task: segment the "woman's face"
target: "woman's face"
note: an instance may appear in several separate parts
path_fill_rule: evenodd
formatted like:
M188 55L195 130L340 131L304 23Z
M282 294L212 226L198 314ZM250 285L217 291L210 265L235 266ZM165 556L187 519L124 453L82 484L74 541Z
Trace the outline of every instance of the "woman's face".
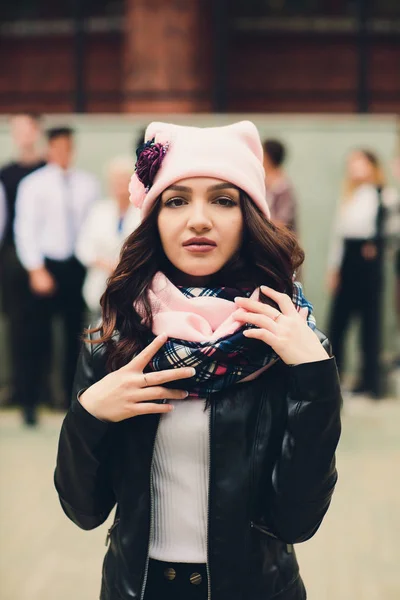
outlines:
M131 174L122 170L114 170L109 173L109 187L110 193L112 197L119 201L122 200L125 202L129 201L129 185Z
M192 281L194 277L199 285L206 283L209 276L219 271L233 256L240 249L243 232L243 218L240 202L240 191L231 184L217 179L203 177L195 177L178 181L163 192L158 219L158 227L163 249L168 259L178 271L190 277L183 280Z
M374 167L365 155L361 152L355 151L357 152L353 152L349 155L347 165L349 178L354 182L357 183L373 182L374 178Z

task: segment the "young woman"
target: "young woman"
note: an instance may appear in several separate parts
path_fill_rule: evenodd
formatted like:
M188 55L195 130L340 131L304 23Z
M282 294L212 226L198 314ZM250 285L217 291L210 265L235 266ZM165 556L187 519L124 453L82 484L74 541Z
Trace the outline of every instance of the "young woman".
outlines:
M382 321L383 263L385 242L391 237L396 238L400 234L399 219L400 207L397 192L385 186L384 176L378 159L372 152L365 150L356 150L349 155L347 163L347 176L336 225L334 243L331 250L328 280L328 286L333 295L329 334L339 370L343 371L344 357L344 338L351 320L355 316L359 316L361 320L360 351L361 355L361 372L353 391L357 393L364 393L377 400L382 393L380 370L380 354Z
M94 204L79 234L76 247L76 256L87 269L87 273L83 287L83 296L93 321L97 323L100 311L100 299L106 288L107 279L115 269L123 242L134 230L140 221L140 212L129 200L129 183L132 172L132 158L121 156L113 159L108 166L108 177L109 197Z
M154 123L147 128L146 143L140 148L131 187L132 201L141 208L143 222L127 240L102 300L103 322L99 329L90 331L78 365L73 402L62 427L54 482L66 515L84 530L100 526L117 504L115 520L106 538L110 545L103 566L101 600L209 600L303 600L306 596L292 545L311 538L327 511L337 478L334 455L340 433L340 391L335 360L328 355L328 340L316 331L311 309L291 276L304 257L292 234L278 230L269 220L262 163L262 146L255 126L248 121L225 127L203 129Z

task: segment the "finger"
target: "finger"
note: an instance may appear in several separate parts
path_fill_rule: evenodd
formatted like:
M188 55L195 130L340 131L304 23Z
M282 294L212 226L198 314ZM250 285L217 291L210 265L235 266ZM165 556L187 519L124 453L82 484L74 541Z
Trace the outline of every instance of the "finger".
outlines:
M304 307L300 309L299 313L302 318L304 322L307 322L308 316L308 308L306 307Z
M168 339L167 335L163 333L157 336L153 341L128 363L130 365L135 367L135 369L142 371L148 364L155 354L158 352Z
M173 381L190 378L196 375L196 370L191 367L187 367L183 368L173 368L166 370L155 372L145 373L147 383L147 387L162 385L162 384Z
M293 302L290 297L286 294L278 292L270 287L262 285L260 289L262 293L269 297L277 303L280 309L283 314L290 315L297 311L296 310Z
M265 315L261 315L256 313L252 313L239 310L235 312L235 319L244 323L252 324L262 329L265 328L275 333L277 330L277 325L274 320L274 319ZM279 316L282 313L278 313Z
M167 399L178 400L182 400L188 397L188 392L184 390L172 389L160 386L152 386L154 387L143 388L139 390L136 390L135 397L132 401L136 403L147 401Z
M174 406L169 404L159 404L155 403L143 402L144 403L135 404L134 414L137 415L154 414L163 413L167 413L171 412L174 408Z
M235 299L235 303L242 308L250 312L258 313L262 313L274 319L278 317L281 313L277 309L272 307L269 305L261 303L261 302L248 299L247 298L237 297Z
M248 329L243 332L243 335L248 338L258 339L262 341L273 348L279 341L276 335L270 331L263 329Z

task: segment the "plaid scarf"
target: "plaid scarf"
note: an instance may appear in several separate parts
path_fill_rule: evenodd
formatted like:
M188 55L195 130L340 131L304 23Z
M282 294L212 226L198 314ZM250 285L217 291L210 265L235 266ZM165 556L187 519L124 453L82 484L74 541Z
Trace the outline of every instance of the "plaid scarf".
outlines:
M158 371L182 367L194 367L197 373L193 378L172 382L169 387L189 390L190 396L204 398L227 387L244 380L254 378L275 363L279 358L272 348L259 340L247 338L242 334L244 330L255 326L251 325L242 326L237 325L233 332L217 339L202 341L193 341L169 335L166 343L156 354L148 365L148 371ZM235 289L225 287L210 289L211 288L176 287L163 276L163 280L169 288L173 287L174 295L178 290L184 303L177 310L176 305L170 311L165 309L165 301L163 313L171 323L175 314L182 314L182 321L186 317L197 317L196 312L188 313L188 300L218 298L229 302L230 311L237 310L233 299L238 296L253 297L259 290ZM301 284L295 281L293 301L298 311L304 307L308 308L308 324L313 330L316 326L315 318L312 314L313 307L304 297ZM157 311L157 302L163 290L156 290L150 301ZM149 342L165 329L161 324L161 332L153 322L153 333L150 337Z

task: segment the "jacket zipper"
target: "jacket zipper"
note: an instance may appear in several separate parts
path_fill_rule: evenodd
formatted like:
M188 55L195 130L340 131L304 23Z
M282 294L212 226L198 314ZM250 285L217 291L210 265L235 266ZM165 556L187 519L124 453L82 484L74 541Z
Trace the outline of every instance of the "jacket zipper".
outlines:
M154 498L153 500L153 470L154 452L156 440L158 429L160 422L160 417L159 417L152 448L152 454L150 470L150 527L148 544L145 570L143 582L141 591L140 600L143 600L146 586L147 582L149 562L149 555L150 545L153 534Z
M112 525L108 530L106 538L105 545L107 548L111 535L112 531L119 525L120 519L121 518L117 518Z
M209 483L208 492L207 515L207 560L206 564L207 580L207 589L208 587L207 596L207 600L211 600L211 584L209 562L209 537L210 515L210 506L211 484L211 441L212 419L212 414L214 406L214 402L212 402L210 407L209 422Z

